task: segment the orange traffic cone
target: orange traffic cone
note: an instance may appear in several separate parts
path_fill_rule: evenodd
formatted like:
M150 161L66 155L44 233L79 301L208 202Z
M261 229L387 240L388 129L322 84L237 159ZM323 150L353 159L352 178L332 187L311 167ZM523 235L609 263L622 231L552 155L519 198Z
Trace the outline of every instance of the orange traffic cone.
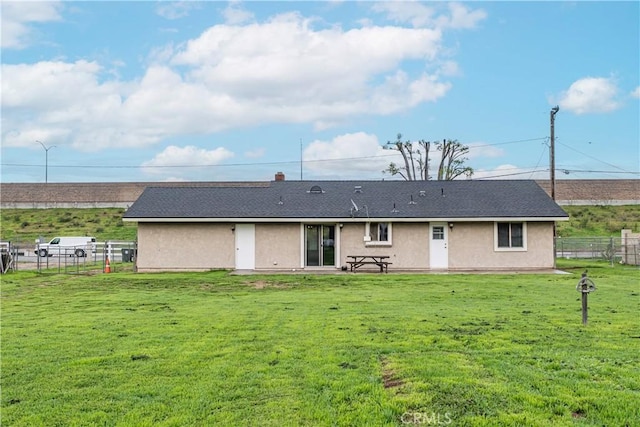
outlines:
M106 262L104 272L106 273L110 273L111 271L110 266L110 262L108 256L106 258Z

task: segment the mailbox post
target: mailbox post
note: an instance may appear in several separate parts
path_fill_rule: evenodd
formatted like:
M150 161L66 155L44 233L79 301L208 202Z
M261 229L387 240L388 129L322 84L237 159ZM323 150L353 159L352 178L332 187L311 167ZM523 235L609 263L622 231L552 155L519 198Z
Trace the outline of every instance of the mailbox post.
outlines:
M585 325L587 324L588 313L588 305L587 301L589 292L595 292L596 288L594 283L591 279L587 277L587 270L582 274L581 278L576 287L576 291L581 292L582 306L582 324Z

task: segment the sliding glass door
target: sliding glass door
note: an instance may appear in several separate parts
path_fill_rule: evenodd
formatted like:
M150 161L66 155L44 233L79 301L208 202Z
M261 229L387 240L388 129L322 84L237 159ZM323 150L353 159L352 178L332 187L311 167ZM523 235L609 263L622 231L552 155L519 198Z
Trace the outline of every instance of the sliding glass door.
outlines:
M305 226L305 266L335 266L335 225L310 224Z

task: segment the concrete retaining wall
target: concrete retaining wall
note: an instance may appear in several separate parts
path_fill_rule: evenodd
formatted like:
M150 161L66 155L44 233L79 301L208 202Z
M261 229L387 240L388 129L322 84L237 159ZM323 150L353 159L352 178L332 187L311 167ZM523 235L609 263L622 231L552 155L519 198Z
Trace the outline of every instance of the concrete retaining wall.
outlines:
M187 187L218 186L234 187L251 186L267 186L267 182L132 182L124 183L49 183L45 184L21 183L0 183L0 208L104 208L109 207L128 208L141 194L147 186Z

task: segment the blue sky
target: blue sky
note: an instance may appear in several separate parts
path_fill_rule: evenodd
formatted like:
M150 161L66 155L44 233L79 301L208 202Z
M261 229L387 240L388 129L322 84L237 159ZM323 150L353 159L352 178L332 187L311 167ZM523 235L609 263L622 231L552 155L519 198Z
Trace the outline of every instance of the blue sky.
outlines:
M290 179L391 179L381 172L397 157L382 146L401 132L405 141L455 139L470 147L467 164L475 169L474 178L545 179L549 177L550 110L559 105L555 122L557 179L640 178L640 7L638 2L367 2L355 1L299 2L152 2L60 2L2 1L2 122L1 181L5 182L48 182L270 180L280 170ZM439 152L431 155L435 167Z

